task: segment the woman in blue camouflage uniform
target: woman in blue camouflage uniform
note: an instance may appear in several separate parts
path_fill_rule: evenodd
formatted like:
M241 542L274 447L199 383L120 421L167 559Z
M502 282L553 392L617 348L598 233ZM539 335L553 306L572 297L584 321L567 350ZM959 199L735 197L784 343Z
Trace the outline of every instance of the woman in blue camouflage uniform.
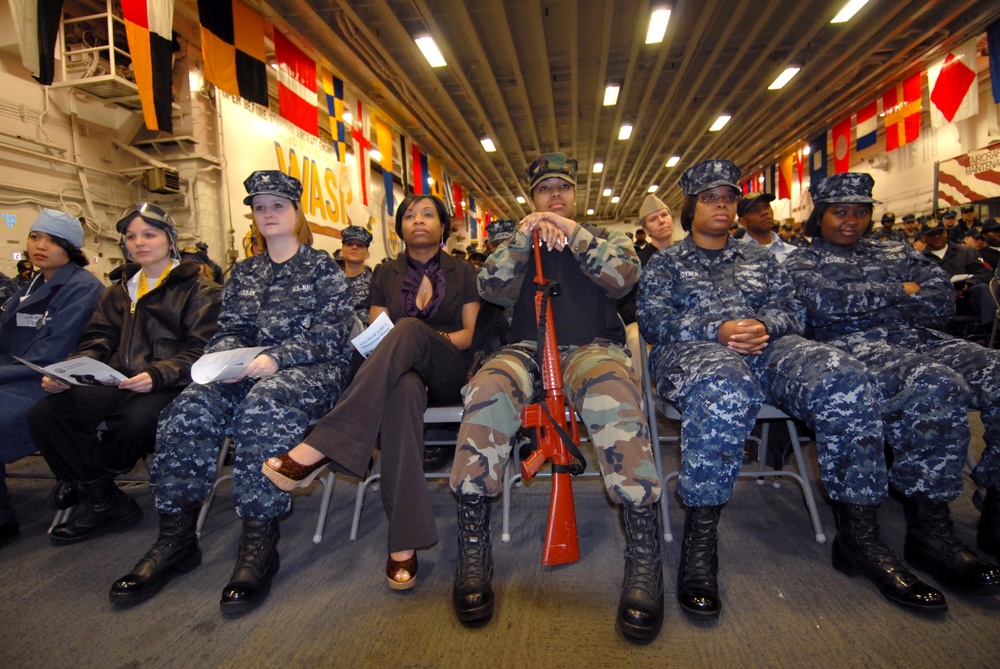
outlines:
M806 233L815 236L811 246L792 255L785 265L795 281L797 295L807 308L807 320L817 339L850 353L869 368L884 424L884 436L895 457L888 478L904 497L907 526L905 557L911 564L933 575L939 582L970 594L1000 593L1000 570L984 562L958 539L949 516L948 503L963 492L962 470L971 436L967 410L979 410L984 424L986 449L973 475L988 491L979 527L979 547L1000 559L1000 353L938 331L955 313L955 291L945 272L903 242L874 242L862 237L871 220L873 179L867 174L845 172L820 181L810 187L815 207L806 224Z
M638 278L639 263L630 239L625 234L575 222L577 160L559 152L541 155L528 166L527 183L535 211L520 221L513 237L488 258L478 277L480 294L489 301L514 308L508 338L511 343L484 364L465 389L465 411L457 441L458 448L451 474L451 486L458 496L458 567L453 590L453 605L461 623L474 626L488 622L494 609L489 519L490 499L500 493L514 433L521 427L522 410L533 398L537 379L535 295L536 291L532 238L535 229L548 250L542 252L545 278L559 283L559 293L551 301L560 351L566 398L580 416L596 448L607 494L622 510L626 533L625 576L617 614L617 626L627 639L641 643L652 641L661 629L663 610L662 577L657 501L662 490L655 469L638 386L626 351L624 326L615 309L615 300L627 294Z
M151 472L151 485L160 520L160 533L152 548L129 573L114 583L108 596L115 605L132 605L155 595L171 577L200 565L201 554L194 531L196 516L215 479L217 455L224 435L233 437L235 455L233 484L237 511L243 525L236 566L219 602L223 613L239 613L255 607L266 598L278 566L278 519L291 509L291 496L273 487L258 469L262 459L285 451L301 439L309 421L321 417L338 398L349 363L345 342L353 316L350 292L342 272L328 254L311 248L312 236L300 206L301 182L278 171L257 171L243 183L264 252L237 264L225 286L219 330L206 348L206 354L246 347L266 347L235 380L189 386L161 416L157 438L157 452Z
M832 500L839 527L833 548L833 566L849 574L861 573L873 581L890 601L914 609L941 611L946 605L943 596L908 572L879 536L875 509L886 497L886 477L880 423L864 366L838 350L802 338L804 311L794 296L791 282L774 255L759 245L736 243L727 233L736 213L741 171L729 160L708 160L687 169L679 182L686 195L681 215L681 226L691 234L681 242L655 254L643 271L637 302L637 319L644 337L652 344L651 365L659 396L678 404L683 416L681 432L682 460L678 488L687 509L679 568L677 596L682 610L694 620L715 620L722 610L717 581L717 527L722 506L730 499L742 461L742 450L763 402L771 403L805 422L816 434L821 477Z
M389 525L385 577L391 590L407 590L415 586L418 564L416 549L431 547L438 539L423 469L423 415L428 404L445 405L458 403L462 386L467 379L470 361L467 354L479 308L474 267L441 251L450 233L450 218L443 202L435 196L409 195L397 206L396 233L406 244L406 252L375 271L371 286L371 321L386 313L394 325L362 365L338 405L320 421L305 441L290 452L264 462L263 473L284 491L307 485L327 463L363 478L377 444L380 450L380 490Z

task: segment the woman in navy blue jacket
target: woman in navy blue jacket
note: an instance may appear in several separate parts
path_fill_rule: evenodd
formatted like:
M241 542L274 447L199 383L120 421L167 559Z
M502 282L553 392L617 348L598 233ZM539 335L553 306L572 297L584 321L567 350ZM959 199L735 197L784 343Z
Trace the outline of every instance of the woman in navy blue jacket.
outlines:
M30 260L40 271L7 301L0 316L0 431L4 438L0 443L0 546L14 539L20 531L13 512L8 506L4 465L36 451L25 421L25 413L39 399L45 395L39 374L14 360L16 356L42 366L61 361L74 350L81 333L94 311L103 289L102 283L84 268L89 262L81 251L85 233L80 222L74 215L44 208L30 229L27 244Z

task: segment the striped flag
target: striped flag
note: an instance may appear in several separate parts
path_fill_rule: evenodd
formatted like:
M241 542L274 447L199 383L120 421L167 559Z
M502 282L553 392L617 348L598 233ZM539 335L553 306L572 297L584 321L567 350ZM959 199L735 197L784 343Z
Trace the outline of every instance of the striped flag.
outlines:
M54 53L62 12L63 0L10 0L13 23L17 35L22 64L40 84L49 85L54 81Z
M239 0L198 0L201 39L205 79L221 90L264 106L268 105L264 20L260 14Z
M173 39L172 34L173 0L120 0L135 80L139 93L145 123L148 130L172 132L172 49Z
M877 101L873 101L869 104L864 106L856 112L856 147L858 151L861 151L875 145L877 137Z
M394 185L393 170L393 141L391 128L376 115L374 119L376 128L376 141L378 150L381 156L380 164L383 176L386 206L390 215L394 215L394 196L393 189Z
M921 95L921 73L917 72L903 82L890 89L883 94L883 110L885 114L886 142L886 151L891 151L916 140L920 135Z
M279 109L280 115L305 131L318 136L318 109L316 65L313 59L304 53L276 29L274 33L275 55L278 67Z

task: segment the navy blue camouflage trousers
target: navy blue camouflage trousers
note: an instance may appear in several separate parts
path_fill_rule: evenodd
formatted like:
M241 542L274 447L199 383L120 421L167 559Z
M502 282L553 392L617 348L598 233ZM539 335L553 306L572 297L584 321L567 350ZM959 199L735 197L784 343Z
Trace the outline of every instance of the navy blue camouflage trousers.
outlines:
M821 477L831 499L851 504L873 505L885 500L887 488L881 421L874 407L874 394L864 365L833 347L818 344L797 336L785 336L771 341L762 353L745 357L716 342L681 342L654 350L651 367L659 396L678 405L682 415L681 439L682 461L679 479L679 493L686 506L697 507L724 505L730 498L743 460L743 446L752 429L762 403L768 403L803 421L815 432Z
M317 364L284 369L257 381L246 379L236 383L191 384L161 415L157 435L157 447L151 473L151 486L157 510L162 514L176 514L200 504L207 498L216 475L218 453L224 436L232 435L235 451L233 486L237 512L240 517L269 519L285 515L291 508L291 496L275 486L261 473L261 462L289 451L301 441L309 422L327 413L338 397L346 371L340 370L337 378L330 379L331 364Z
M863 333L827 342L851 353L869 368L885 425L885 438L893 450L894 461L888 478L905 495L937 501L951 501L963 491L962 471L971 437L967 411L979 409L984 427L985 450L972 476L981 486L1000 490L1000 352L931 330L908 328L876 333Z

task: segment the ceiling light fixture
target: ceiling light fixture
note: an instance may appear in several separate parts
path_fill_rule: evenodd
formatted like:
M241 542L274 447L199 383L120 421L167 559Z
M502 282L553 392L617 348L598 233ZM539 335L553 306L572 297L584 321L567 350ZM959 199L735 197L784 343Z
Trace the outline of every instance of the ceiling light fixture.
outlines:
M620 197L616 195L611 198L611 203L616 204L620 201Z
M426 35L415 38L415 42L432 68L443 67L447 65L445 60L433 38L429 35Z
M593 173L599 173L603 172L604 165L603 162L595 162L593 165L592 169Z
M350 112L345 110L343 114L343 121L347 127L353 126L353 116Z
M488 137L483 137L480 141L485 151L491 153L496 151L496 148L492 139Z
M662 42L664 37L671 13L671 9L666 7L654 10L651 14L646 36L645 43L650 44L658 43Z
M680 156L671 156L668 160L665 165L668 169L674 167L678 164L680 160Z
M777 90L782 88L800 71L800 67L788 67L768 86L768 90Z
M595 211L593 208L588 208L586 212L588 216L590 216L594 215Z
M609 197L612 193L612 189L610 188L605 188L602 193L604 197Z
M731 119L731 115L720 115L712 125L709 129L710 132L715 132L721 130Z
M632 129L632 125L627 124L623 124L620 128L618 136L618 140L628 140L631 135Z
M831 23L844 23L848 21L863 7L867 4L868 0L850 0L831 21Z
M382 156L379 150L373 147L369 152L370 158L379 164L382 160Z
M525 204L526 200L523 196L519 195L516 197L516 201L520 204Z
M610 84L606 86L603 102L603 106L612 106L616 104L620 89L619 85Z
M810 155L811 151L811 146L807 144L803 149L803 155L805 156Z
M657 184L653 184L648 187L647 192L650 193L654 193L658 190L658 186Z

